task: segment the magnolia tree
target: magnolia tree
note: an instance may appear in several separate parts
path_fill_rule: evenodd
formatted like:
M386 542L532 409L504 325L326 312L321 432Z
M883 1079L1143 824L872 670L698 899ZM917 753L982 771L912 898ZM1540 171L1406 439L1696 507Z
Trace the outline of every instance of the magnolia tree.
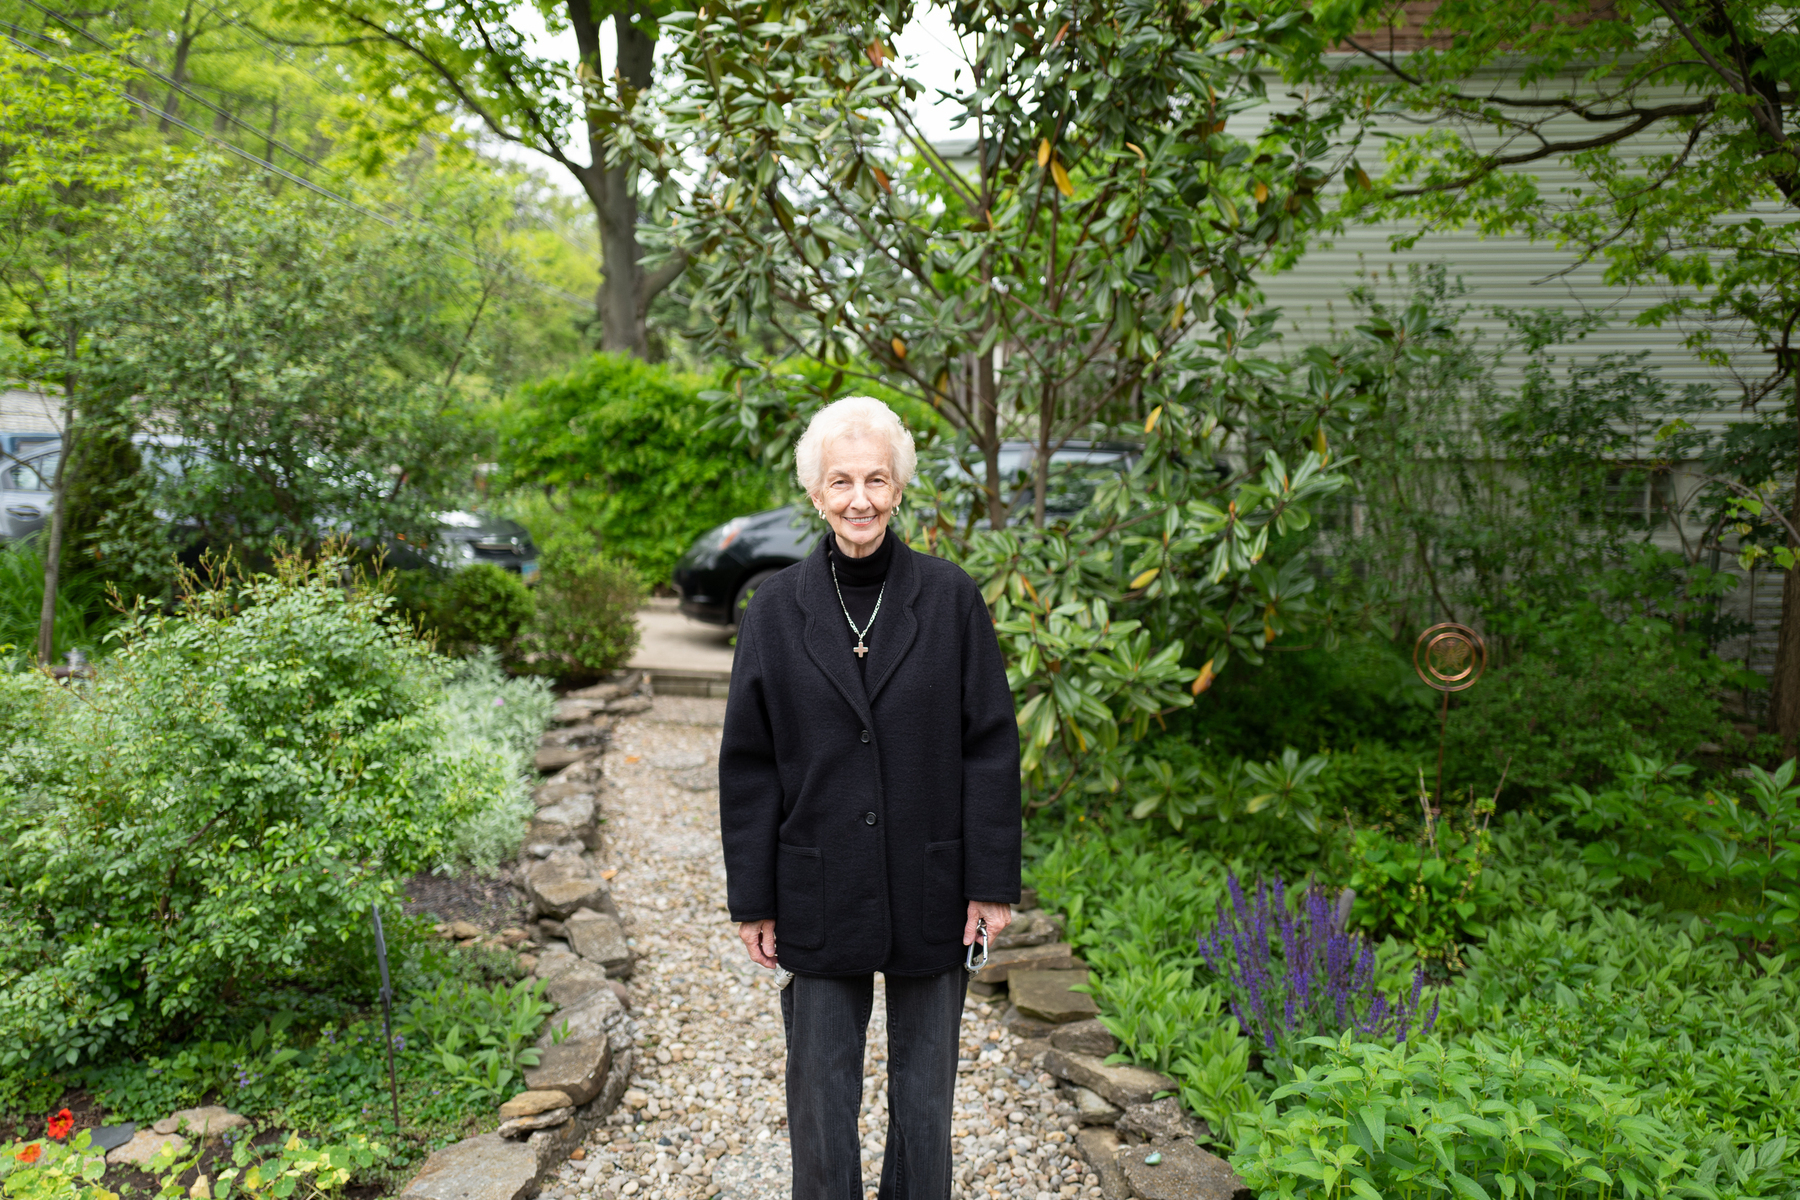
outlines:
M1334 435L1380 383L1320 354L1294 370L1265 355L1275 315L1256 306L1255 278L1297 255L1320 212L1317 193L1345 165L1334 112L1301 103L1265 116L1262 72L1297 52L1317 51L1304 16L1263 22L1241 9L1164 0L1098 0L1060 7L994 0L949 9L959 64L952 91L931 97L892 52L909 9L843 3L797 9L728 0L671 17L680 84L659 114L702 166L691 190L656 214L690 265L683 286L710 328L703 349L739 365L734 417L748 431L795 430L790 394L756 386L769 341L837 372L821 393L870 382L930 404L955 428L978 486L958 490L956 470L908 528L916 546L959 559L982 584L1001 631L1026 742L1025 769L1040 803L1080 786L1113 791L1160 775L1126 745L1207 686L1233 656L1256 662L1270 642L1317 619L1303 562L1271 555L1271 540L1308 527L1315 504L1344 483L1328 469ZM1129 473L1102 483L1079 515L1052 520L1050 455L1074 436L1128 436L1143 447ZM922 108L936 102L961 111L966 145L954 154L921 132ZM999 451L1008 437L1028 437L1037 449L1027 488L1006 477ZM1237 137L1227 126L1240 113L1261 133Z

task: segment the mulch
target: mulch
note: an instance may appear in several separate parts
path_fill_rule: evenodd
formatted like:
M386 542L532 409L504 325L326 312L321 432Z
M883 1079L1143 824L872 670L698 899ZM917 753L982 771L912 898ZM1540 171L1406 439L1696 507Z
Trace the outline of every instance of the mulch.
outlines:
M406 901L402 910L409 914L425 916L434 922L469 921L491 934L509 926L522 927L527 911L525 898L515 882L516 872L510 867L503 867L496 876L486 877L471 872L450 877L424 873L413 876L404 886Z

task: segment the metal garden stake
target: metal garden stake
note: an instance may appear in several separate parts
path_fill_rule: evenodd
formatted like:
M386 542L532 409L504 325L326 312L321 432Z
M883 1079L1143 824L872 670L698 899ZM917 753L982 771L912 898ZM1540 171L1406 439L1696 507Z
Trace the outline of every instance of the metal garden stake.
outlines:
M1416 640L1413 658L1416 672L1427 685L1442 693L1436 791L1433 803L1435 808L1441 809L1444 747L1450 693L1468 689L1481 677L1486 665L1485 644L1480 635L1470 628L1454 622L1437 624L1423 631Z
M386 1042L387 1062L393 1111L395 1134L399 1135L401 1129L394 1058L391 1007L393 993L391 987L384 935L378 906L372 905L371 909L374 929L375 945L381 980L380 996L383 1008L384 1031Z

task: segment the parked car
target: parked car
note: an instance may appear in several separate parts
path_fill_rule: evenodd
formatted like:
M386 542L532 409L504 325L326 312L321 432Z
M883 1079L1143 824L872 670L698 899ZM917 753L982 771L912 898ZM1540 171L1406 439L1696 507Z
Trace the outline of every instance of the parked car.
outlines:
M53 481L61 448L61 439L54 434L34 433L0 433L0 448L6 457L0 459L0 540L18 540L39 532L48 520Z
M790 505L728 521L702 535L677 562L673 576L681 613L704 622L731 626L758 585L777 572L801 560L815 546L824 526L804 505ZM1100 478L1130 470L1140 450L1128 443L1070 441L1052 454L1051 490L1046 499L1046 509L1052 516L1077 512L1089 502ZM1013 508L1030 505L1034 493L1031 472L1036 450L1030 441L1008 441L1000 446L999 465L1003 476L1015 480ZM960 466L952 470L972 485L977 478Z
M457 511L437 514L439 525L435 545L423 546L402 536L387 539L386 562L397 569L413 569L434 566L456 569L484 563L521 575L526 583L535 583L539 575L538 549L525 526L515 521L481 512Z

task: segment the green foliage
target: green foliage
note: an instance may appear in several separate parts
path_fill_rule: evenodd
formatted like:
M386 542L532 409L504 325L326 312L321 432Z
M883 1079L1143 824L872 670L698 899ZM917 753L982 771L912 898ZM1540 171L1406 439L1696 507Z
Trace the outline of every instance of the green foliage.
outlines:
M442 573L429 569L394 573L394 594L402 612L417 623L423 635L436 638L440 648L452 654L468 654L481 647L508 647L531 621L537 608L531 590L518 573L506 571L489 563L477 563L461 569Z
M1462 1045L1402 1044L1394 1048L1356 1043L1347 1034L1339 1041L1313 1039L1327 1048L1327 1061L1275 1090L1261 1114L1242 1117L1233 1165L1258 1196L1402 1200L1430 1196L1568 1196L1663 1195L1701 1163L1702 1153L1653 1115L1630 1089L1544 1056L1511 1052L1478 1035Z
M119 631L120 649L87 683L69 689L31 672L0 678L0 721L8 740L0 760L0 838L10 849L0 868L0 1065L80 1063L122 1046L146 1043L236 990L335 970L345 947L363 941L371 904L391 905L399 877L440 860L455 843L458 826L518 793L517 765L446 745L439 705L447 667L386 618L386 597L344 582L344 560L329 556L311 564L283 559L274 575L190 581L177 615L137 611Z
M646 591L640 575L633 566L598 552L553 547L544 551L534 622L524 640L527 668L570 682L590 680L621 666L636 652L639 636L635 615Z
M82 1129L65 1143L45 1138L24 1142L0 1142L0 1195L12 1200L117 1200L117 1194L106 1189L102 1182L106 1167L104 1151L92 1146L90 1130Z
M0 646L11 647L3 653L24 658L36 643L44 593L44 564L36 538L0 545ZM101 652L103 640L114 619L100 575L75 564L65 564L56 599L53 656L59 662L70 649L79 648L91 658Z
M546 542L546 549L602 549L610 558L634 565L646 580L668 580L675 562L700 533L731 518L775 506L782 486L780 476L735 443L731 430L712 427L710 406L699 397L704 381L620 355L594 355L566 375L522 387L509 397L498 418L503 484L526 492L554 489L573 529L587 534L579 546Z
M1699 902L1722 933L1763 946L1790 945L1800 933L1800 789L1794 782L1796 762L1790 758L1772 774L1755 765L1748 767L1749 799L1711 788L1698 796L1685 781L1694 773L1692 767L1627 755L1612 786L1593 793L1577 786L1555 798L1568 808L1574 827L1593 837L1582 856L1603 880L1628 880L1646 890L1676 890L1681 899Z
M424 1051L434 1058L444 1076L471 1093L500 1100L520 1091L525 1068L537 1065L540 1053L533 1044L545 1017L556 1007L544 998L542 981L527 981L482 990L449 982L413 998L396 1017L396 1028L405 1039L416 1039L415 1051Z
M1447 973L1462 968L1461 947L1487 934L1487 924L1501 909L1501 896L1485 871L1492 847L1487 823L1492 811L1492 802L1472 803L1465 828L1430 814L1428 798L1421 790L1421 803L1427 810L1418 839L1403 840L1382 829L1358 829L1352 835L1348 884L1357 894L1351 918L1376 938L1393 937L1410 945L1419 959L1432 964L1434 973Z
M468 868L489 874L518 851L525 823L533 811L530 790L537 780L535 756L543 730L548 725L555 700L548 679L509 676L491 650L458 662L442 691L437 711L444 728L436 749L444 772L467 776L466 786L488 797L488 803L453 827L433 869L442 873Z
M296 1134L272 1150L247 1138L238 1140L231 1148L230 1165L219 1171L210 1186L211 1200L320 1200L340 1193L353 1179L389 1157L385 1145L372 1141L364 1134L353 1134L340 1142L311 1145ZM174 1182L174 1155L171 1149L156 1165L171 1173L162 1193L165 1200L172 1200L182 1192Z

